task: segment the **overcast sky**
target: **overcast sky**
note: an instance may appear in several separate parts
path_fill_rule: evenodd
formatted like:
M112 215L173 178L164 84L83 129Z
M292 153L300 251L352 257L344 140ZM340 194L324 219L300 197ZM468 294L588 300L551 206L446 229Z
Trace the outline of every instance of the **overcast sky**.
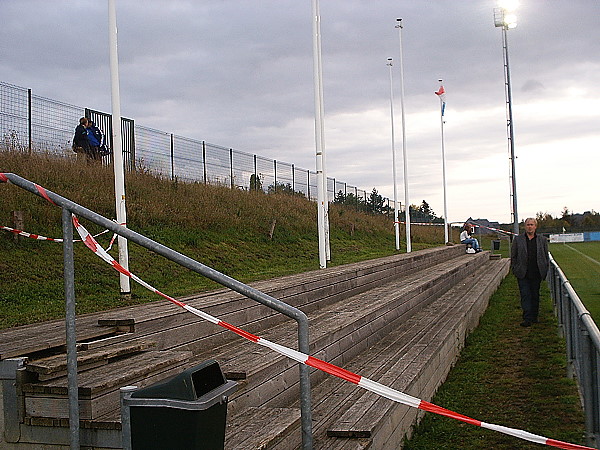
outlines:
M393 59L399 201L405 202L401 150L399 38L395 18L403 18L406 137L410 202L419 205L424 198L438 215L443 215L442 175L438 80L442 77L447 94L445 137L449 220L460 221L470 217L510 222L509 171L501 30L493 24L494 0L320 0L321 14L327 175L369 191L375 186L382 195L393 198L388 57ZM311 0L117 0L121 104L122 115L141 125L315 169ZM558 216L566 205L572 212L600 211L600 111L598 96L600 65L600 0L522 0L517 12L519 25L508 34L513 96L518 212L521 220L542 211ZM110 112L107 0L0 0L0 81L31 88L36 95Z

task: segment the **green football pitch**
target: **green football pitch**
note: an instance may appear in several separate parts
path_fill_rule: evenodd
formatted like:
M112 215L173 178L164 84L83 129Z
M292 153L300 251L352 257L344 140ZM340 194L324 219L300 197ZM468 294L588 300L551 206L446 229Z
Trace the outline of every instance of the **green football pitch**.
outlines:
M553 257L564 273L597 324L600 324L600 242L590 241L591 242L568 243L558 243L549 245L549 250Z

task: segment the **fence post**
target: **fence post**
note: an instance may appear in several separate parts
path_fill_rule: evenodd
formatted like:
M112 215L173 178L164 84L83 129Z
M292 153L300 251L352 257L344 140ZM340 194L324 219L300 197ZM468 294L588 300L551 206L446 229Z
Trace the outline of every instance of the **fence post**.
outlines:
M234 187L234 180L233 161L233 149L231 148L229 149L230 169L230 184L232 190Z
M203 158L202 156L203 162L203 176L204 184L208 183L207 182L207 176L206 157L206 148L205 141L202 141L202 152Z
M292 166L292 190L295 194L295 167L293 163Z
M254 190L258 191L259 189L259 182L257 170L257 158L256 154L253 155L254 171L254 179L255 181L254 186Z
M171 179L173 182L175 178L174 173L174 136L172 132L170 135L170 152L171 172Z
M28 150L31 155L32 149L32 91L29 87L28 92Z
M309 200L311 199L310 188L310 170L307 169L307 195Z
M588 445L594 445L594 431L596 431L594 425L596 421L598 412L597 407L598 405L594 403L593 378L592 358L592 346L590 342L589 332L582 327L580 330L581 342L581 356L579 380L583 392L585 421L586 431L586 440Z
M77 350L75 298L74 279L73 234L73 226L71 220L72 215L70 210L63 206L62 213L63 249L64 281L65 297L65 319L67 359L68 401L70 437L70 446L71 450L76 450L80 448L80 412L78 398Z
M276 160L273 160L274 166L274 192L277 193L277 164Z

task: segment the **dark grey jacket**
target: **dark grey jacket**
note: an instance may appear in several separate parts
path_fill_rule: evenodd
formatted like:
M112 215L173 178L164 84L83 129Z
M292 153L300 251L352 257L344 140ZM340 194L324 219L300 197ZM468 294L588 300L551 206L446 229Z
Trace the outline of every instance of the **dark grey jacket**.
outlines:
M527 238L526 233L523 233L514 238L511 249L511 268L514 275L518 278L523 278L526 276L527 268ZM540 273L542 279L545 279L548 271L549 263L548 244L546 238L539 234L537 234L537 263Z

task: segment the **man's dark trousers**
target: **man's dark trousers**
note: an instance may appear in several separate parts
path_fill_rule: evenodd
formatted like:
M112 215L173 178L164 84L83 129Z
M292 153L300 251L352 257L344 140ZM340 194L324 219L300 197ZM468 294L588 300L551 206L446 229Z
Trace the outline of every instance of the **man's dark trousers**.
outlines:
M518 282L521 300L521 305L523 312L523 320L527 322L534 323L538 321L539 303L539 293L541 282L541 278L526 278L519 278Z

